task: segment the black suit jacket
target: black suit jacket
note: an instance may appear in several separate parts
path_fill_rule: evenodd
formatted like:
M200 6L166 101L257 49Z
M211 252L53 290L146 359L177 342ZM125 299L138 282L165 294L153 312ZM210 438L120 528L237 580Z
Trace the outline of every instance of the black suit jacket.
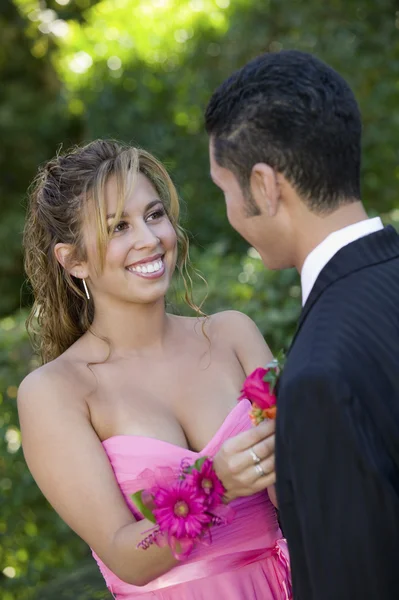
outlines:
M277 490L282 527L290 549L295 600L399 600L399 236L391 226L351 243L340 250L321 272L305 305L278 389L278 410L276 442Z

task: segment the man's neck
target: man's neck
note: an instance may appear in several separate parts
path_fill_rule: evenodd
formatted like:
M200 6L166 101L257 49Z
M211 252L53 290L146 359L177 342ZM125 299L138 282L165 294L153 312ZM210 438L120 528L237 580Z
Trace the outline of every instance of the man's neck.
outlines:
M304 262L309 254L331 234L344 228L354 224L369 219L361 201L348 204L327 215L318 215L314 213L308 212L303 222L303 227L299 229L300 233L298 237L297 244L295 266L300 274L301 273Z

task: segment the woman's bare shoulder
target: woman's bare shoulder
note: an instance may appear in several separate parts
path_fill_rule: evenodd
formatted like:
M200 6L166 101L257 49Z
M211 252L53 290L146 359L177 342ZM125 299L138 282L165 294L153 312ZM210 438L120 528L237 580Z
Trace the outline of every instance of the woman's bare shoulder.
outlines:
M253 320L245 314L236 310L225 310L213 314L208 317L208 322L209 332L213 335L218 337L222 336L226 341L229 340L239 339L241 335L247 335L248 331L253 332L258 330Z
M245 314L235 310L228 310L212 315L211 328L212 326L212 338L222 340L235 352L242 366L244 371L247 375L256 368L267 364L272 358L272 354L261 332L253 320Z
M169 315L169 316L178 321L184 326L191 328L193 328L198 324L210 327L221 327L241 324L243 326L247 325L254 322L248 316L241 312L236 310L224 310L222 311L207 315L207 314L195 316L191 316Z
M222 327L229 327L233 326L238 327L244 327L253 326L254 324L253 320L245 314L237 310L232 309L228 309L213 314L209 317L215 326Z
M247 336L259 331L252 319L243 313L236 310L225 310L208 315L195 317L179 316L173 316L179 326L187 332L192 332L198 335L205 335L212 342L224 342L228 345L235 344L235 340L240 339L242 335Z
M32 371L24 378L19 387L18 392L18 406L20 410L26 402L42 405L50 401L54 404L62 403L65 399L70 404L85 404L84 399L88 392L89 388L89 374L85 374L80 361L70 353L65 353L56 359L41 366Z

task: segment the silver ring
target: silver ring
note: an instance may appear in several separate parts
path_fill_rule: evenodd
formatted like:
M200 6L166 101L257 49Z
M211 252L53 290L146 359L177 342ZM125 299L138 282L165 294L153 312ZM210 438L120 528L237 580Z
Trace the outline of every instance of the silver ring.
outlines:
M254 448L249 448L249 452L252 458L255 465L259 464L261 461L261 460L258 455L257 455L253 449Z
M259 463L254 465L256 471L259 476L259 477L266 476L266 474L263 469L261 465Z

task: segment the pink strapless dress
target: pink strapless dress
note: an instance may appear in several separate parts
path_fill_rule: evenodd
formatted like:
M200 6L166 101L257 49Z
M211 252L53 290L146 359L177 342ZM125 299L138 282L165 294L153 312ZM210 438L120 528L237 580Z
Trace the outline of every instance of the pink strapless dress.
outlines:
M116 600L290 600L292 596L287 546L279 528L275 509L265 491L250 497L240 498L231 503L235 513L234 520L229 524L212 528L212 541L210 545L198 544L187 559L162 576L142 587L138 587L125 583L109 570L99 558L93 553L110 591ZM230 413L214 437L199 454L157 439L137 436L114 436L104 441L103 446L109 458L122 493L137 520L143 518L132 505L130 495L142 488L139 475L146 468L153 469L160 466L167 466L178 469L183 458L189 458L192 463L201 455L214 456L225 440L251 427L248 415L249 401L241 401Z

